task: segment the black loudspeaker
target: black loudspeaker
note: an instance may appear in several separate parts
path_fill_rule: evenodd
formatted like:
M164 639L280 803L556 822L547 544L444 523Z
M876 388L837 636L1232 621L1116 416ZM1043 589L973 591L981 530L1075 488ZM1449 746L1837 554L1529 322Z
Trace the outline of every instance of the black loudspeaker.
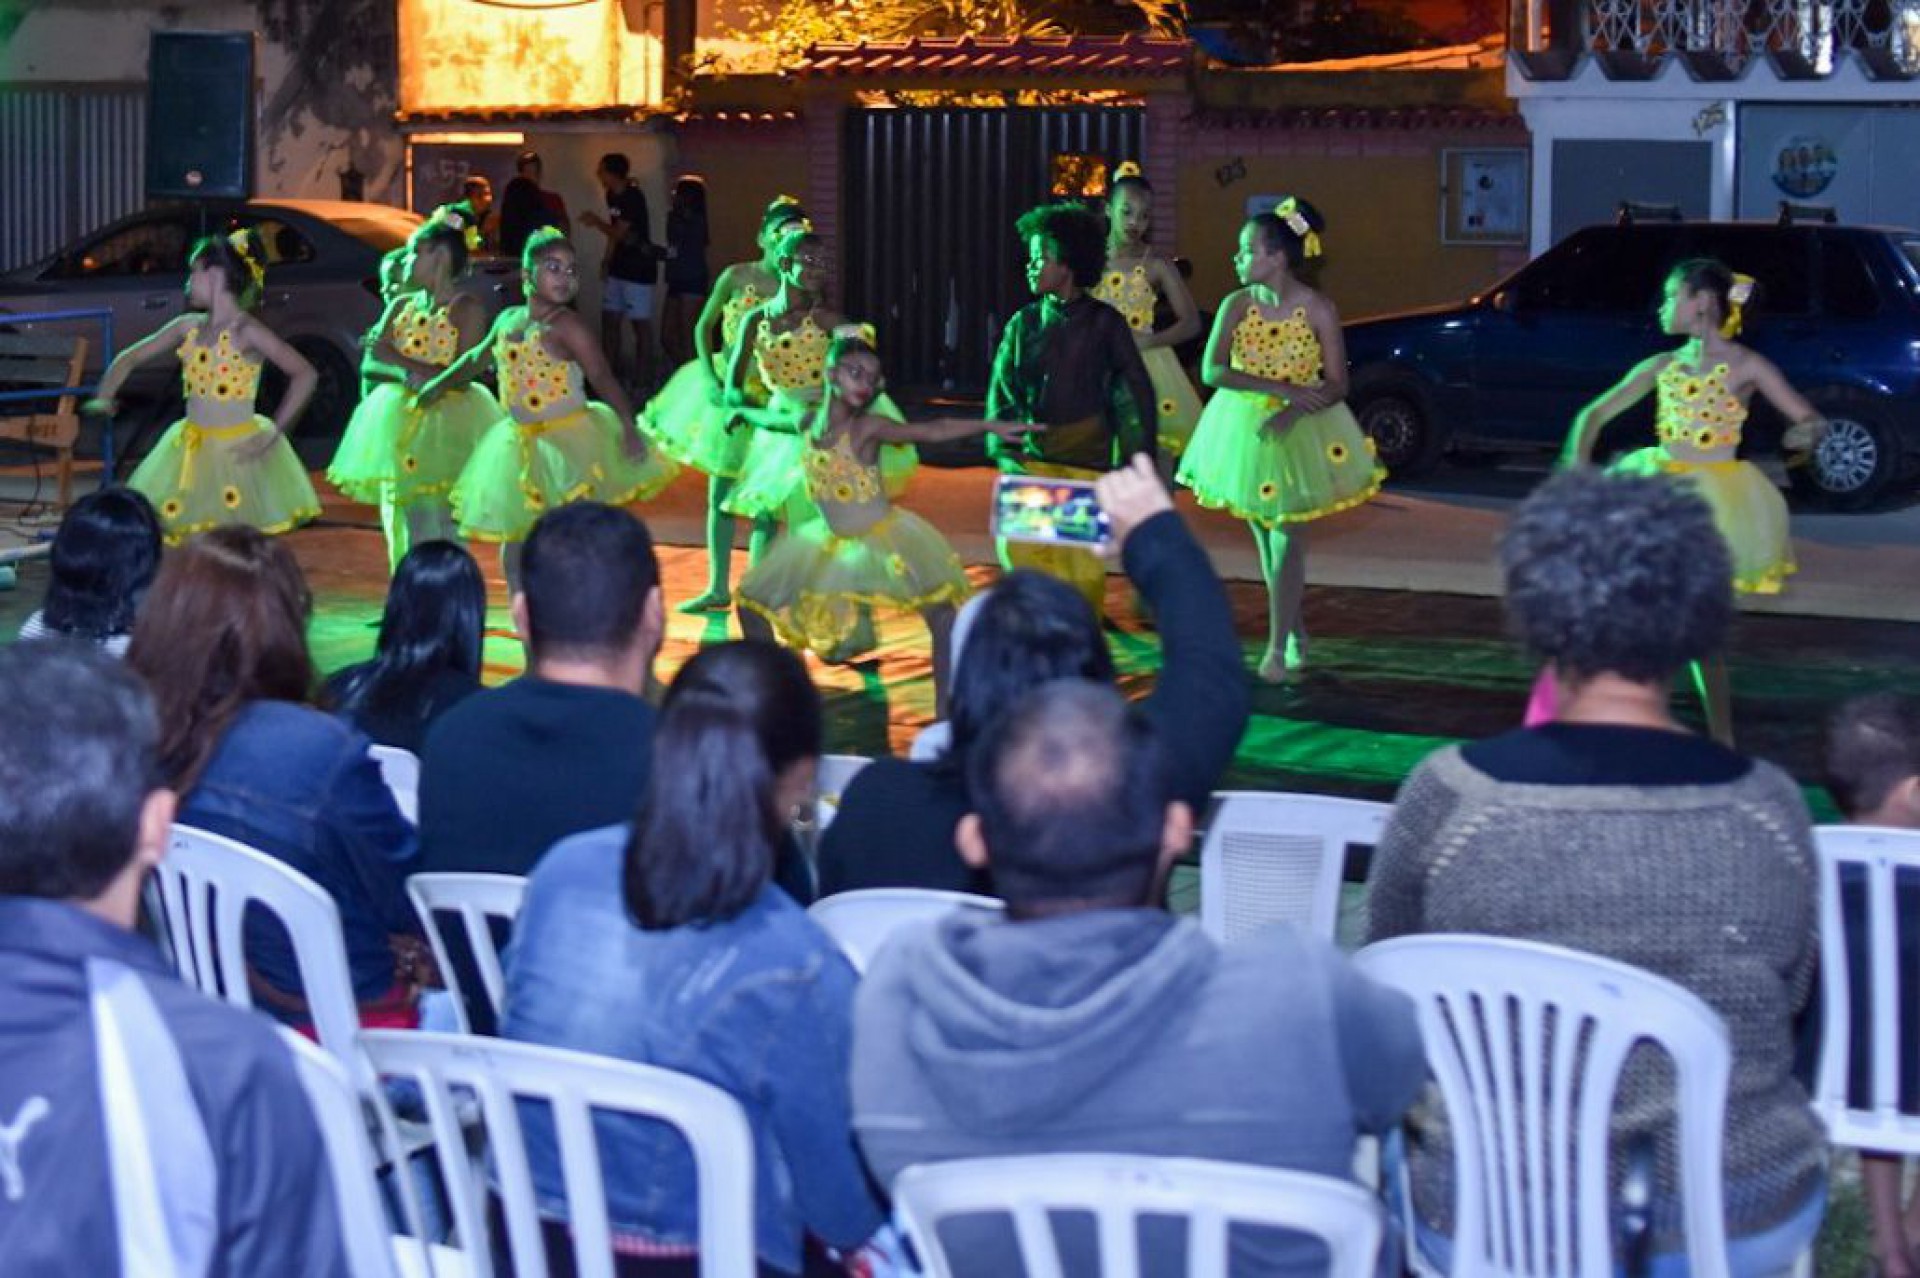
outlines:
M149 57L146 186L148 198L210 197L244 199L253 195L255 138L255 38L251 32L168 32L152 34Z

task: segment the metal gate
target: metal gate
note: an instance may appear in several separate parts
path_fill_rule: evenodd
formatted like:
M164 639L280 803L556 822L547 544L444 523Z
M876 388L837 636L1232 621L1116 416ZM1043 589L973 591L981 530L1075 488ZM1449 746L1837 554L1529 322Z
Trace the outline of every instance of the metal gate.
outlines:
M146 102L143 86L90 86L83 88L11 88L0 91L0 211L0 270L11 269L47 255L73 238L142 206Z
M1013 223L1023 211L1049 198L1056 155L1098 155L1110 165L1141 156L1145 113L1137 107L1079 107L1075 108L951 108L859 109L848 112L843 154L845 179L841 257L846 288L844 312L876 323L890 380L895 386L983 393L1001 328L1010 314L1029 299L1023 279L1027 248L1017 240Z

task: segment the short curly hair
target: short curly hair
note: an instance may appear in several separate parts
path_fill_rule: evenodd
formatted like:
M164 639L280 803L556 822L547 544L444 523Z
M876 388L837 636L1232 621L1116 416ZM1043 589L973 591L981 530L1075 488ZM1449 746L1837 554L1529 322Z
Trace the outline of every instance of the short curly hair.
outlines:
M1519 506L1500 543L1508 624L1533 655L1574 679L1609 672L1641 684L1663 681L1720 648L1734 614L1731 557L1706 502L1678 481L1661 476L1632 476L1584 468L1550 478Z
M1056 260L1066 266L1080 289L1090 289L1098 284L1105 269L1106 255L1106 228L1102 219L1080 204L1063 202L1033 208L1019 218L1016 225L1017 232L1023 242L1039 235L1048 244Z

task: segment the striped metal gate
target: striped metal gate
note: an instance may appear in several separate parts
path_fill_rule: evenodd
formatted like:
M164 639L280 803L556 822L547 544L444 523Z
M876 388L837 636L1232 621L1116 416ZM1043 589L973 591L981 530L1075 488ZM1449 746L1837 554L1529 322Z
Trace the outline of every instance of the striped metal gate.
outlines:
M895 386L983 393L1001 328L1010 314L1029 299L1024 278L1026 247L1017 240L1013 223L1023 211L1049 198L1056 155L1098 155L1110 165L1142 155L1144 112L1136 107L1072 107L1064 108L910 108L849 110L843 152L843 241L838 247L846 287L845 312L877 324L889 379Z
M12 269L47 256L74 238L144 205L146 88L140 85L66 88L0 88L0 270Z

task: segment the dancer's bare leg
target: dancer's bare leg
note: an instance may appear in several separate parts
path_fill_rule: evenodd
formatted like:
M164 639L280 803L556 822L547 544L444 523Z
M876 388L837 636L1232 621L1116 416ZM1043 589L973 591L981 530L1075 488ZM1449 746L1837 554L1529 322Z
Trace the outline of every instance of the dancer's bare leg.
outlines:
M951 605L942 604L928 608L922 614L928 628L932 650L932 660L936 702L935 718L942 721L946 718L952 678L951 661L951 635L956 613Z
M737 524L736 518L724 510L722 505L733 489L735 481L715 475L710 478L706 522L706 542L709 564L708 582L702 594L679 605L677 610L683 613L700 613L722 611L731 606L730 579L731 557Z

